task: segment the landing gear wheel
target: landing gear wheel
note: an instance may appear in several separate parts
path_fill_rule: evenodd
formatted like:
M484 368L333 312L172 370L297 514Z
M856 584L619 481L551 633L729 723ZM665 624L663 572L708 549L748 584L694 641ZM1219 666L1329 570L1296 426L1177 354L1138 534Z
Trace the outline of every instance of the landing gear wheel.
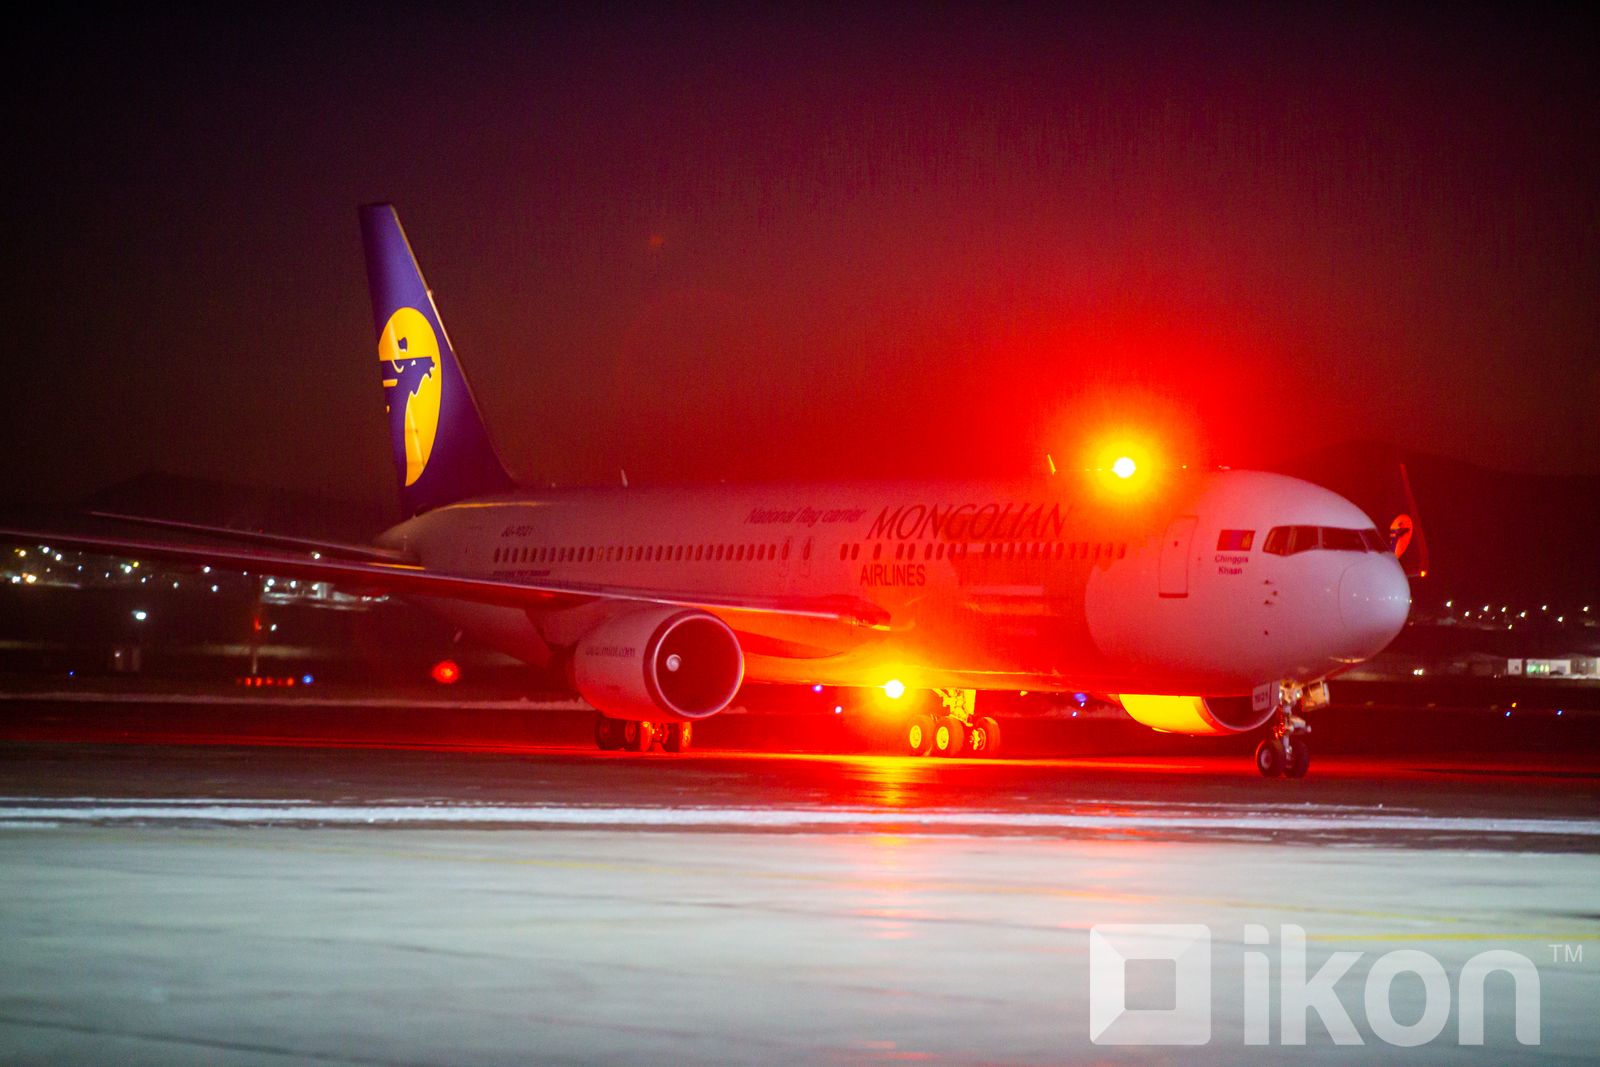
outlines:
M903 727L902 740L907 754L915 756L927 755L933 745L934 725L932 718L924 714L914 714L906 719Z
M625 723L621 720L615 719L598 712L595 722L595 741L598 748L603 751L613 751L621 749L625 743Z
M655 730L652 723L646 722L628 721L624 726L624 746L628 751L637 752L646 752L650 750L655 739Z
M1289 754L1283 770L1284 775L1289 778L1304 778L1309 768L1311 757L1308 743L1304 738L1292 737Z
M935 755L943 757L957 757L961 755L966 739L966 727L957 719L952 716L942 716L934 723L932 751Z
M999 724L991 717L980 717L974 721L968 732L967 747L970 754L976 757L995 758L999 754L1001 738Z
M1276 737L1269 737L1260 742L1255 753L1256 768L1263 777L1272 778L1280 776L1284 770L1284 761L1281 741Z
M662 742L662 746L665 751L671 753L679 753L687 751L691 747L692 731L692 723L685 722L666 724Z

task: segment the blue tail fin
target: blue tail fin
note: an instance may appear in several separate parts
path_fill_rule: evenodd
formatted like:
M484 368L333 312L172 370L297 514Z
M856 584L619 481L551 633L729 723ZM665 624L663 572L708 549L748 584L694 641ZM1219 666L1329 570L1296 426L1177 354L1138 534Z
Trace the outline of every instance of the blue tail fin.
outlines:
M407 517L465 498L506 491L515 487L496 453L466 379L393 206L374 203L360 208L360 220L393 455L402 507Z

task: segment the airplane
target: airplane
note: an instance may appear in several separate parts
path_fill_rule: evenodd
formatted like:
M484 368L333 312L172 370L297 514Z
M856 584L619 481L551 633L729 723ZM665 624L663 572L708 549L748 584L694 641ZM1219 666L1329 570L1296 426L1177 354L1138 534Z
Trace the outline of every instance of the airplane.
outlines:
M1406 544L1394 544L1359 507L1328 489L1276 473L1223 469L1162 469L1124 455L1106 469L1059 471L1025 480L520 489L505 469L394 207L375 203L359 210L395 476L404 519L367 545L349 545L150 518L120 517L181 538L0 530L6 538L310 579L413 599L481 642L531 664L562 667L575 692L596 709L595 743L604 750L688 749L695 725L726 709L745 681L938 694L940 712L907 711L897 741L907 755L998 756L1000 725L977 709L979 691L1095 692L1154 730L1205 736L1267 730L1254 756L1262 776L1303 777L1311 760L1305 711L1328 702L1327 679L1382 651L1405 625L1411 601L1404 554L1412 521L1402 514Z

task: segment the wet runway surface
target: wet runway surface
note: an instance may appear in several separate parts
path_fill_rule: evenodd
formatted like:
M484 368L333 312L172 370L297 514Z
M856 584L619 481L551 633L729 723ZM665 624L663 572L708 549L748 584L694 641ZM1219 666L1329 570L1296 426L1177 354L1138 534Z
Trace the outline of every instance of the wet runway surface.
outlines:
M696 752L687 756L600 754L576 748L488 746L107 745L10 741L0 748L0 1058L8 1062L247 1063L1045 1063L1116 1060L1263 1062L1294 1053L1297 1012L1278 984L1302 928L1309 975L1331 966L1321 1012L1304 1010L1305 1040L1325 1057L1358 1060L1529 1062L1594 1059L1600 959L1600 774L1581 764L1324 758L1305 781L1262 781L1240 757L918 761L887 757ZM1210 945L1208 1042L1198 1047L1093 1043L1089 928L1129 923L1198 924ZM1518 1039L1512 977L1498 972L1484 986L1484 1044L1461 1044L1471 960L1484 952L1515 953L1538 972L1537 1044ZM1125 970L1129 1007L1168 1007L1176 998L1174 972L1143 963ZM1377 961L1398 950L1427 954L1448 981L1443 1002L1417 973L1388 974ZM1430 1031L1437 1010L1447 1013L1422 1048L1400 1048L1384 1018ZM1252 958L1270 967L1269 995L1251 993ZM1268 1019L1266 1046L1244 1043L1255 1016Z

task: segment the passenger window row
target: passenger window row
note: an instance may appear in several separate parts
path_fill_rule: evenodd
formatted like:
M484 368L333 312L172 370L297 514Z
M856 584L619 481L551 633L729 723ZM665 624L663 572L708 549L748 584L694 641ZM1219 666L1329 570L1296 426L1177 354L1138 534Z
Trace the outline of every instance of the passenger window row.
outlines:
M894 546L891 559L899 561L925 560L962 560L971 556L986 560L995 559L1081 560L1120 559L1126 557L1127 543L1100 542L982 542L981 546L966 542L941 542L919 545L902 542ZM843 543L840 548L840 560L853 561L861 559L863 543ZM875 561L891 557L885 544L881 541L873 544L868 558Z
M1388 553L1392 550L1388 539L1376 528L1354 529L1308 526L1273 527L1268 533L1262 549L1267 553L1286 556L1312 550Z
M642 562L716 561L723 562L756 562L788 560L791 546L786 542L782 545L771 544L622 545L600 546L501 546L494 550L493 563Z

